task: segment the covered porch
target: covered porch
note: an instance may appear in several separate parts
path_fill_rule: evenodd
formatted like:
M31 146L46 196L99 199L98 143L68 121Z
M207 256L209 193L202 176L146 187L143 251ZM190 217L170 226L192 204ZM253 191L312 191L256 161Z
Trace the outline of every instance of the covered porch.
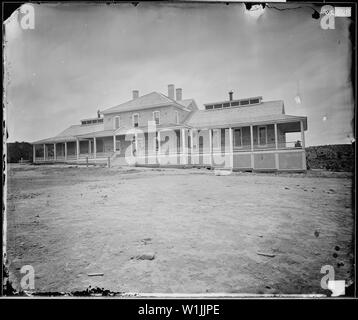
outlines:
M152 166L182 166L221 168L226 168L236 170L265 170L274 171L281 170L306 171L305 136L305 130L307 130L307 119L303 117L292 117L288 119L279 119L272 121L261 121L254 123L236 123L200 128L185 126L157 127L154 131L149 128L134 128L130 130L123 129L102 131L75 137L61 141L45 141L33 145L34 162L75 162L108 160L112 162L117 161L123 165ZM289 138L292 133L297 134L295 139Z
M307 121L305 117L297 117L288 121L281 120L268 122L264 121L250 124L233 124L228 127L223 127L205 128L198 130L194 130L193 147L191 151L194 165L204 166L208 166L216 168L229 168L235 170L246 170L250 171L254 170L271 171L284 170L291 171L306 171L305 132L307 128Z

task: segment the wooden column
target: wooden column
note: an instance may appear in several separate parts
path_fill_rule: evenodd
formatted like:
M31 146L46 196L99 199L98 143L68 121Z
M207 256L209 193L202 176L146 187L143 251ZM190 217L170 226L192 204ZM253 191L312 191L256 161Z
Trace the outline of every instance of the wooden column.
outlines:
M194 152L193 145L194 147L193 135L193 131L191 128L189 132L190 136L190 164L193 164L194 162L194 157L193 159Z
M43 156L45 161L46 159L46 144L43 144L44 151L44 155Z
M161 132L158 130L157 134L158 146L157 159L159 164L160 164L161 154Z
M113 135L113 151L115 154L116 150L116 135Z
M305 142L304 127L304 123L302 119L300 122L301 138L301 143L303 150L305 147Z
M182 155L181 153L182 160L182 164L187 164L187 160L188 158L186 142L187 142L186 135L186 129L184 128L181 129L182 141Z
M77 161L79 159L80 149L79 139L76 139L76 151Z
M212 133L212 129L210 129L208 130L209 134L209 157L210 165L213 166L213 146L212 139L213 141Z
M36 162L36 146L37 145L33 144L33 162Z
M277 127L277 123L274 123L274 127L275 141L275 150L276 148L275 157L275 167L278 171L279 169L279 155L277 151L278 149L278 136Z
M301 136L301 140L302 150L302 158L303 170L307 170L306 160L305 143L304 127L304 123L302 119L300 122Z
M135 144L136 156L137 158L138 152L138 136L136 131L135 134Z
M94 143L93 150L94 148L93 154L94 152L94 158L96 158L97 147L96 144L96 137L92 138L94 139Z
M233 156L234 158L233 147L233 129L231 128L229 128L229 150L230 160L229 165L233 170L234 165L234 161L232 160L234 160Z
M56 150L56 143L54 143L54 159L55 161L57 157Z
M254 168L254 153L253 155L254 147L253 132L253 127L254 126L250 125L250 131L251 147L251 166L253 170Z
M65 159L67 162L67 142L65 142Z
M92 153L91 146L91 141L89 138L88 145L88 154L90 155Z

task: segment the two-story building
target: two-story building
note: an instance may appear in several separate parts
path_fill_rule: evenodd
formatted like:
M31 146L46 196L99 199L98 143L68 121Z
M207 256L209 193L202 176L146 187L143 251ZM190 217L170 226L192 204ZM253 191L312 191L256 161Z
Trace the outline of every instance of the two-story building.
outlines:
M235 100L231 91L228 100L204 104L204 110L199 110L194 99L183 99L182 89L169 85L167 95L155 92L140 96L138 91L134 89L132 100L99 112L95 118L81 120L81 124L73 125L54 137L33 142L34 163L63 162L97 162L109 160L112 164L146 166L201 166L214 168L219 167L240 170L287 170L302 171L306 170L305 142L304 133L307 128L307 117L286 115L283 101L263 101L261 96ZM287 141L287 133L298 132L302 138L298 141Z

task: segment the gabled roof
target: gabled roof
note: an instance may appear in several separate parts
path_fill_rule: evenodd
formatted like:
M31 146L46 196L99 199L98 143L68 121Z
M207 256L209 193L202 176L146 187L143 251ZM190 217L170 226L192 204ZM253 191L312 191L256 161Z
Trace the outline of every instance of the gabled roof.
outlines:
M138 110L172 105L185 110L189 111L191 110L187 110L186 106L160 93L156 92L151 93L147 94L135 99L126 102L121 104L107 109L100 113L106 114ZM182 100L185 101L187 100Z
M277 101L262 102L261 104L242 107L211 110L199 110L191 114L186 121L187 124L193 127L203 128L208 127L218 127L243 124L258 123L263 123L266 121L292 121L299 118L305 119L305 117L298 117L287 115L285 114L283 101L279 100Z
M193 110L198 110L198 108L196 104L194 99L184 99L186 100L181 100L177 101L179 100L176 101L177 103L182 105L187 108Z

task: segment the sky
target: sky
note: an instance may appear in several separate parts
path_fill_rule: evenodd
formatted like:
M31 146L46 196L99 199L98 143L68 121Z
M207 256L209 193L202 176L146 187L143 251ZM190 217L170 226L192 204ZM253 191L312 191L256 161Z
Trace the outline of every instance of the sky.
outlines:
M307 116L306 146L342 143L350 143L353 137L352 121L354 107L351 77L351 43L349 37L350 18L335 18L335 29L323 30L319 20L312 18L313 9L301 4L294 10L274 10L266 7L263 14L257 18L248 14L243 4L208 3L196 4L141 3L137 6L122 3L109 5L103 4L34 4L34 29L22 29L20 24L23 14L17 11L5 24L5 73L6 117L9 142L18 141L30 142L54 136L73 124L80 124L81 119L95 117L98 109L103 110L132 99L132 90L139 90L140 95L156 91L167 94L167 85L172 84L183 89L183 99L193 98L201 109L204 103L226 100L231 89L236 99L262 95L264 101L284 100L286 114ZM301 98L297 104L296 95Z

